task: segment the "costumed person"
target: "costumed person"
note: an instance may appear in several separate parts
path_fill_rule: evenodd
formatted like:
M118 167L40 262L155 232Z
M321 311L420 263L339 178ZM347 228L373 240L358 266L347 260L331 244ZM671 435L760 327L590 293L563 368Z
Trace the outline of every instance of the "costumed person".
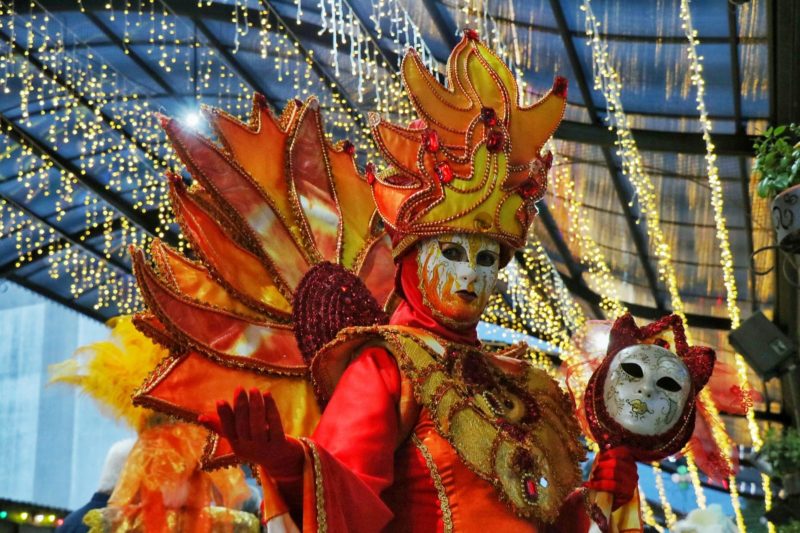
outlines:
M263 519L270 529L298 527L307 532L445 531L466 532L505 527L518 531L587 531L591 522L579 465L585 454L571 401L553 379L526 361L525 345L492 354L482 349L475 328L495 286L498 271L524 243L545 188L552 156L541 151L561 120L566 103L567 80L558 77L551 91L533 106L521 106L516 81L506 65L482 44L473 30L468 30L447 61L448 88L440 85L411 50L402 63L403 82L420 119L403 128L372 114L369 125L387 166L380 171L369 163L362 178L354 164L354 146L346 141L331 145L324 134L318 101L291 101L277 119L257 94L249 125L217 110L205 110L222 147L174 120L162 117L162 124L194 181L189 188L178 175L171 178L172 206L197 260L190 260L158 241L151 247L152 267L142 251L134 250L135 272L148 310L137 317L136 325L171 351L140 389L134 401L214 429L205 463L210 468L242 461L256 464L265 493ZM622 499L630 499L636 484L636 466L629 454L606 449L591 480Z
M115 442L109 449L104 462L96 491L85 505L66 516L63 523L55 530L60 533L84 533L88 531L88 527L83 522L84 516L91 510L106 507L109 499L117 483L125 463L136 440L131 438Z
M635 460L649 462L662 460L681 451L692 437L699 403L697 396L711 377L715 362L715 350L704 346L692 346L688 344L682 321L678 315L669 315L640 328L629 313L616 320L607 332L608 341L604 357L593 373L582 397L578 394L577 405L583 405L584 423L588 432L599 445L601 451L626 448ZM638 489L631 497L635 509L619 509L615 514L615 519L601 525L600 529L616 531L641 530L642 524L638 509ZM604 516L610 517L612 508L626 502L612 502L602 480L595 480L587 485L599 489L588 497L591 504L602 510ZM605 324L598 323L599 328L604 329Z
M101 408L137 431L138 439L128 441L124 454L116 453L112 465L105 465L109 473L103 484L110 494L105 505L88 511L83 518L84 531L98 533L123 531L130 532L160 532L175 531L243 533L260 531L259 519L254 515L237 510L251 495L241 468L208 473L201 470L200 462L208 432L198 425L175 420L151 410L131 405L131 396L153 367L167 355L165 349L156 345L136 330L130 317L119 317L111 322L113 327L110 339L80 348L73 358L50 366L51 382L74 385L97 401Z

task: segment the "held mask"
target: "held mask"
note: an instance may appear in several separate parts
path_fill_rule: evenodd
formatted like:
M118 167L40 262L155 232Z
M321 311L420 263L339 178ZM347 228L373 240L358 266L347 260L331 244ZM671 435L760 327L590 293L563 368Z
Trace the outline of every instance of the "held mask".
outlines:
M610 416L625 429L640 435L655 435L667 432L675 425L684 409L691 389L691 381L687 367L675 354L664 348L656 345L635 345L624 349L617 353L611 363L603 386L606 408Z
M610 330L606 355L591 377L585 391L583 405L589 431L603 449L626 445L638 461L660 460L681 450L692 435L696 414L696 396L706 384L713 370L715 358L713 348L702 346L690 346L687 341L682 321L677 315L669 315L643 327L637 326L631 315L627 314L616 320Z

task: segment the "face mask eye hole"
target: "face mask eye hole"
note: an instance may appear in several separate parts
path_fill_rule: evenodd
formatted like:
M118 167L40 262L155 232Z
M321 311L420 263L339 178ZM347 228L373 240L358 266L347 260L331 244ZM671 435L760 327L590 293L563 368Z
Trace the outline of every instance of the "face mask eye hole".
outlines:
M461 245L455 243L445 242L440 242L439 244L442 255L448 260L458 262L466 261L467 256L466 251Z
M625 372L632 377L637 378L643 378L643 371L640 365L636 363L627 362L620 365Z
M492 252L488 251L482 251L477 254L476 261L479 266L487 267L491 267L496 263L497 259L497 255Z
M680 391L682 387L677 381L670 377L663 377L658 380L656 384L657 386L670 392L676 392Z

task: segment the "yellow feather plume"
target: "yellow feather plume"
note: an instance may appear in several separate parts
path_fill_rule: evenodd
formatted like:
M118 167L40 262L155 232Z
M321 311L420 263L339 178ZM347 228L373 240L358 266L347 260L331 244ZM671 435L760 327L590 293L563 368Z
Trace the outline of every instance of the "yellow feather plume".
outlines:
M150 370L169 354L167 350L155 344L136 329L130 316L121 316L109 321L112 331L109 339L80 347L71 359L49 366L50 383L65 383L75 386L98 402L101 408L115 418L123 420L138 432L150 425L156 413L148 409L134 406L131 399L133 393L145 379Z

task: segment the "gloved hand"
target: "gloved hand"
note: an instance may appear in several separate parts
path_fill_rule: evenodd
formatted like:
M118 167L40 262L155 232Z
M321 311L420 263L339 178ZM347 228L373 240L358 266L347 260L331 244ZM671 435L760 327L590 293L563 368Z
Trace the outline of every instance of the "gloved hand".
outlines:
M588 480L584 485L588 488L593 490L611 493L614 497L613 511L631 500L638 483L638 474L635 461L629 450L625 447L618 447L599 452L595 460L595 464Z
M258 389L253 389L248 393L241 387L234 392L233 408L229 402L222 400L217 401L216 413L206 413L199 416L198 422L228 439L236 455L243 461L262 465L273 477L294 476L302 472L304 453L302 445L295 438L285 436L278 410L274 400L269 392L262 394Z

